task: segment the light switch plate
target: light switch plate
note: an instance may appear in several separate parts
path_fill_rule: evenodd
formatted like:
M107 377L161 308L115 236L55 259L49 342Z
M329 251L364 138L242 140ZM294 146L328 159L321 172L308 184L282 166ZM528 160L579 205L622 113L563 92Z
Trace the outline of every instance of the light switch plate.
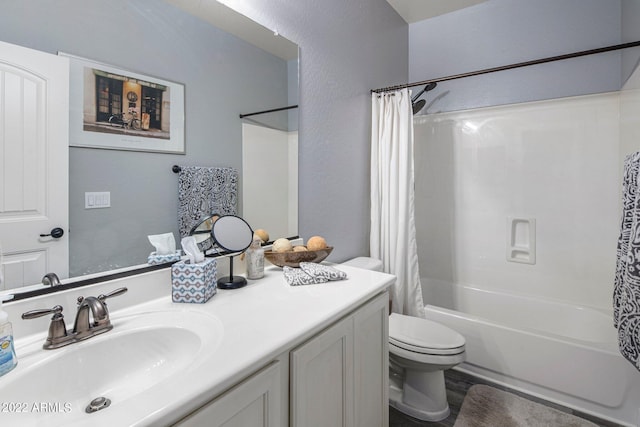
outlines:
M85 192L85 209L89 209L110 208L110 192Z

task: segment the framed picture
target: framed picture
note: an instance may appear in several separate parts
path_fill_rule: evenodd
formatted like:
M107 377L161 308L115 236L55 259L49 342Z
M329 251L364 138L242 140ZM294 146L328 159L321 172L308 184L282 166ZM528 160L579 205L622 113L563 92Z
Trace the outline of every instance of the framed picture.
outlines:
M70 61L70 118L69 145L79 147L181 154L185 154L185 114L184 85L141 74L65 53L59 51L58 55L68 57Z

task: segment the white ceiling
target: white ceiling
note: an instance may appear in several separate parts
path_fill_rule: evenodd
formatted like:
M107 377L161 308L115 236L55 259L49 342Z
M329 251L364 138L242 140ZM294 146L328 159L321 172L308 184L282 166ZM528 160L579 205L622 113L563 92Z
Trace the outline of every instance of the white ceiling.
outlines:
M212 0L166 0L171 4L208 22L219 28L286 60L298 58L298 46L282 37L276 35L270 30L257 24L253 21L238 13L218 1ZM386 0L407 23L413 23L475 5L489 0Z
M217 1L211 0L204 1L182 0L167 0L167 2L214 25L214 26L238 37L266 51L286 60L294 59L298 57L298 46L292 42L264 27Z
M386 0L407 23L413 23L451 12L485 2L486 0Z

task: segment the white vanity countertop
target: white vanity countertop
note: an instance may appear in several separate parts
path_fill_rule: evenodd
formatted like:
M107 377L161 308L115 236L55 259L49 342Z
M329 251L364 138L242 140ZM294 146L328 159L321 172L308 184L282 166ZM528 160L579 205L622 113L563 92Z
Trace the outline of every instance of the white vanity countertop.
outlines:
M84 408L72 408L74 423L63 413L52 413L45 425L81 425L104 426L125 425L138 426L170 424L180 419L182 414L190 413L262 367L285 351L301 343L393 284L395 276L341 265L335 266L348 274L347 280L293 287L287 284L280 268L269 267L263 279L252 281L244 288L232 290L220 290L206 304L184 304L172 303L170 294L170 271L166 270L150 273L145 279L148 283L137 288L130 278L104 283L93 289L75 290L65 297L46 297L64 306L68 328L72 326L75 308L69 305L80 291L89 296L107 292L121 286L129 286L129 293L109 301L110 316L115 329L93 339L101 339L117 331L119 322L138 313L158 311L197 312L214 321L216 325L211 332L217 343L216 349L206 356L197 367L187 367L178 375L157 384L152 391L121 402L114 395L110 407L92 414L84 414ZM21 341L19 333L25 326L22 322L30 322L15 317L18 311L42 308L52 301L39 297L30 299L28 303L6 305L13 323L19 361L21 346L26 353L45 341L47 320L39 323L43 333L29 335ZM144 296L142 289L154 285L153 292L165 295L140 304ZM20 362L15 370L7 374L7 378L20 369ZM15 413L10 419L21 420ZM83 413L80 419L76 418L78 411ZM3 416L0 412L0 421L4 426ZM5 377L0 377L1 388ZM61 349L47 352L65 351Z

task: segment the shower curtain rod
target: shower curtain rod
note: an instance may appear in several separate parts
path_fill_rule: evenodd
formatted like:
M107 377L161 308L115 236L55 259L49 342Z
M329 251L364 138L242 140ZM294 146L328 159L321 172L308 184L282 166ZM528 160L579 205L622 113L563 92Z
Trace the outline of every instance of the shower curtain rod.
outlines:
M260 111L252 113L243 114L239 114L240 119L247 117L268 113L287 110L295 108L298 108L298 105L292 105L290 106L273 109Z
M416 82L376 89L371 90L371 93L379 93L388 92L411 87L426 85L430 83L435 83L457 79L513 69L527 66L540 64L590 55L640 46L640 41L635 41L606 47L576 52L567 54L528 61L502 66L474 71L460 74L452 75L444 77Z

